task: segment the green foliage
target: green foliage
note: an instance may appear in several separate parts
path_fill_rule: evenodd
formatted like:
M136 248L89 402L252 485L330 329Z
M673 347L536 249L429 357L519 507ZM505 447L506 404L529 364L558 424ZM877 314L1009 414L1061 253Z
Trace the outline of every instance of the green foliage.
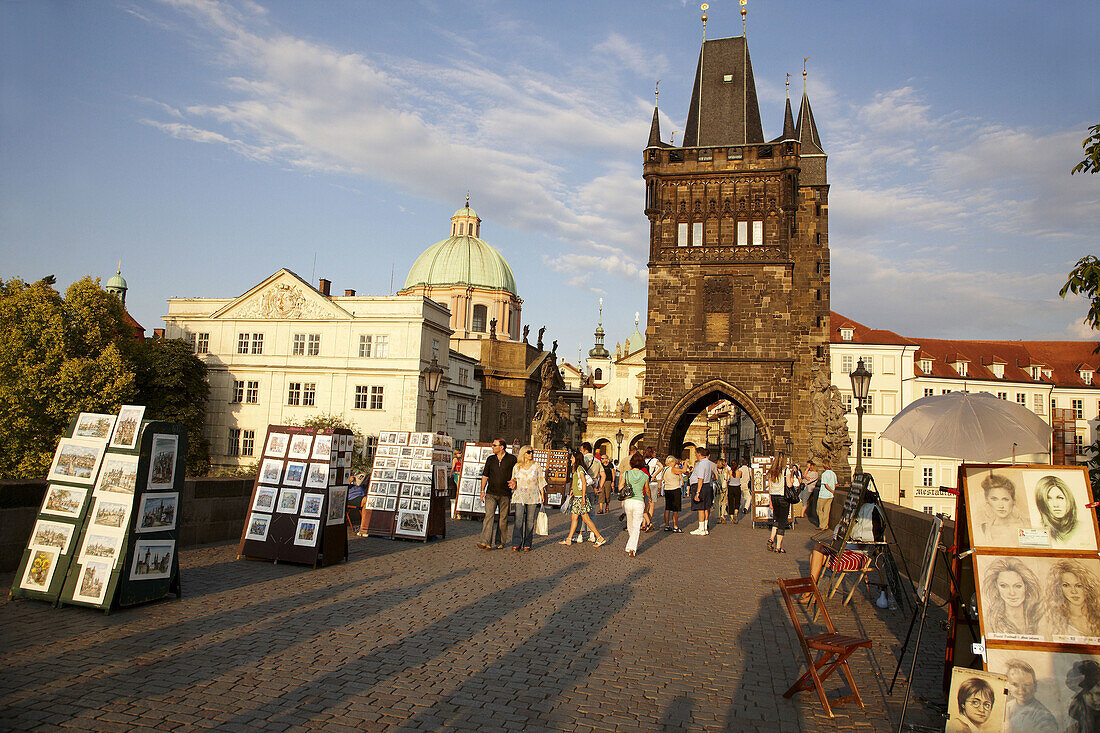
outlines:
M134 378L123 359L117 340L127 334L121 304L88 277L72 285L63 299L48 278L29 284L15 277L0 284L0 367L0 476L14 478L40 477L47 471L58 438L63 434L72 417L80 411L115 412L134 391Z
M1088 449L1092 452L1092 456L1086 463L1094 495L1100 490L1100 438Z
M179 422L189 430L188 473L206 471L208 447L202 432L207 394L206 368L183 341L137 340L120 301L87 276L69 286L63 298L54 287L53 276L29 284L16 277L0 283L0 390L0 478L32 478L45 476L57 442L74 416L81 411L114 413L125 403L146 405L146 418Z
M206 364L193 354L190 344L182 340L157 338L130 342L131 348L129 359L135 375L135 403L146 405L145 418L181 423L188 431L187 475L203 475L209 469L209 443L204 434L205 405L209 392Z
M1100 168L1100 123L1089 128L1089 134L1084 140L1082 145L1087 156L1072 169L1071 175L1075 174L1079 172L1096 173Z
M366 455L364 451L366 444L365 436L361 433L357 427L347 421L343 416L332 414L321 414L299 422L289 423L303 427L330 429L347 429L353 433L354 443L352 454L352 472L369 472L371 468L370 462L371 458Z
M1100 260L1094 255L1089 255L1080 259L1073 270L1069 274L1068 280L1059 291L1059 295L1063 298L1069 293L1087 296L1091 301L1090 307L1083 322L1095 330L1100 330ZM1095 351L1100 351L1099 345Z

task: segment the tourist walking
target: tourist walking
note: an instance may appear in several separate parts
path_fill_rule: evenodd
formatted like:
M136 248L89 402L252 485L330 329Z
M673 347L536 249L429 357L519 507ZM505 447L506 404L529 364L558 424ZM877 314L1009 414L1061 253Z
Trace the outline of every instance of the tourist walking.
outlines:
M710 461L708 448L703 447L696 447L696 462L689 481L692 500L691 510L698 512L698 527L689 534L700 536L709 535L709 516L713 503L713 487L715 464Z
M831 459L827 456L822 459L823 470L819 479L819 490L817 503L818 529L827 529L829 525L831 506L837 483L837 476L831 468Z
M660 460L656 458L655 449L648 447L642 455L645 462L645 469L649 477L649 482L645 514L643 518L642 530L647 532L652 531L655 527L653 523L655 518L657 496L661 492L663 467Z
M683 469L679 461L672 455L667 455L664 470L662 475L664 503L664 531L679 533L683 532L678 525L678 518L682 505L681 501L682 497Z
M738 467L738 474L740 478L741 496L741 507L742 515L747 515L751 512L754 512L753 501L753 470L751 465L747 459L744 463Z
M481 536L477 546L482 550L503 549L506 540L509 510L512 492L516 484L512 476L516 461L516 456L507 453L505 441L499 438L492 441L492 454L487 458L482 472L480 496L483 503L485 512ZM494 543L494 521L499 529L498 542ZM494 516L499 509L499 517Z
M714 507L713 511L717 511L717 524L724 524L727 520L728 509L727 505L728 499L729 482L732 472L728 467L725 459L719 458L715 463L715 472L714 483L715 489L713 503L714 501Z
M580 451L583 457L583 467L586 474L586 480L588 487L595 492L598 500L597 514L602 513L605 509L604 503L602 499L602 488L604 481L604 477L599 457L592 452L592 446L590 442L584 441L580 447Z
M736 524L740 521L741 515L741 505L742 501L741 488L740 466L737 459L735 458L730 461L728 469L729 473L728 506L728 512L733 523Z
M531 551L536 519L541 506L545 501L545 476L543 471L533 458L533 448L525 445L519 452L513 474L516 484L511 500L515 510L515 525L513 529L513 552Z
M771 533L768 542L769 550L779 553L787 553L782 547L782 541L789 524L790 505L786 498L786 490L788 486L794 486L793 479L794 473L789 463L789 458L781 449L776 455L765 477L771 501L773 515Z
M647 495L649 488L649 477L644 470L646 464L642 453L633 453L630 458L630 469L622 473L618 483L619 494L626 517L628 533L626 551L632 558L636 555L641 527L647 501Z
M607 541L599 532L592 520L590 514L592 506L588 498L586 475L583 465L583 455L578 451L570 453L569 476L571 521L569 529L565 539L559 543L567 546L574 543L572 539L580 520L587 526L592 536L596 538L595 543L597 547L604 545Z

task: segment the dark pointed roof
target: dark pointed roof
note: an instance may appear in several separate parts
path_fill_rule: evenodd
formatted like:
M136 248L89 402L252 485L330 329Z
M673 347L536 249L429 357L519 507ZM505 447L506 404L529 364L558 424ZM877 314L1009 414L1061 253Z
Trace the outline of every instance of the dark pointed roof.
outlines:
M662 147L663 145L660 138L660 134L658 108L655 105L649 139L647 147Z
M806 92L804 91L796 125L797 138L801 143L801 155L824 154L817 128Z
M764 142L754 78L746 40L742 37L706 40L702 44L682 146L713 146L751 144Z
M787 140L797 140L796 128L793 116L792 109L789 96L786 101L786 106L785 110L783 131L781 136L769 142L775 143Z

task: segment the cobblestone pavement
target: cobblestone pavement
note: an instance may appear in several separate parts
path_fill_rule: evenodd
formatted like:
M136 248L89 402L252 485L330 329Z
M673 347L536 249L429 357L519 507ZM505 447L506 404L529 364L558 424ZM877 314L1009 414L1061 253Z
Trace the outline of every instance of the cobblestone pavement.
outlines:
M644 535L637 558L624 554L626 534L615 513L596 518L612 544L561 547L567 517L552 513L549 538L537 538L533 553L476 550L474 521L449 521L447 540L424 543L353 538L349 562L320 570L235 559L235 542L182 551L184 597L106 614L26 600L0 603L0 729L71 727L90 730L173 729L277 730L300 728L387 730L474 729L815 731L896 729L910 656L892 697L885 694L910 613L879 610L860 592L850 607L841 607L839 595L827 604L840 631L872 637L874 648L853 656L853 669L868 707L845 706L830 720L811 691L789 700L780 696L805 667L774 578L807 575L810 532L805 525L788 533L788 555L765 552L766 531L747 524L718 526L706 537L656 532ZM933 726L938 720L925 700L938 701L944 637L937 609L927 627L908 720ZM825 685L832 696L843 690L839 673Z

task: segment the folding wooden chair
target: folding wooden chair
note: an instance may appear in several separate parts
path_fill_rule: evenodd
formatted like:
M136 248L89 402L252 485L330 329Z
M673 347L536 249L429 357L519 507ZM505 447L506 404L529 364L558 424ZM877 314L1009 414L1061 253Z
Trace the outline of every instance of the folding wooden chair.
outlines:
M833 558L828 567L832 571L831 586L827 598L832 598L840 588L843 581L846 576L853 573L857 574L856 580L844 599L843 604L847 606L859 585L865 581L868 571L874 567L874 553L870 551L852 550L845 550L838 556Z
M789 698L800 692L814 688L827 714L833 718L832 708L821 683L840 667L851 690L850 694L834 698L831 704L839 706L855 700L861 708L865 707L847 661L849 656L858 649L864 647L871 648L871 639L844 635L836 631L816 585L810 576L796 579L777 580L809 668L782 696ZM828 631L807 637L795 607L794 597L801 597L810 593L810 603L816 603ZM812 651L817 651L821 654L814 660Z

